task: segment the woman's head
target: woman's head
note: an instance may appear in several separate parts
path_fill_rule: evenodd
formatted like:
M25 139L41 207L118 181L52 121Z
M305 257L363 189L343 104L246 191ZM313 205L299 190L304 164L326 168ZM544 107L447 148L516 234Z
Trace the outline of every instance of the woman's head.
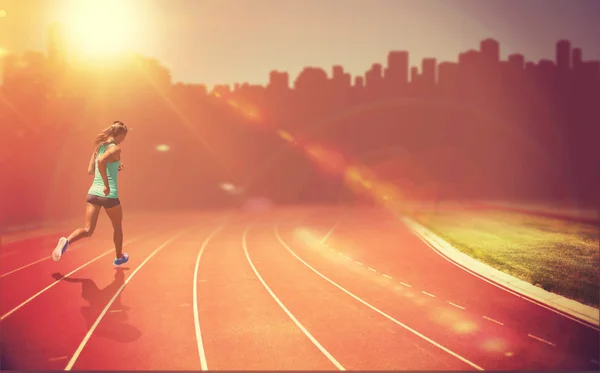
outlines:
M100 132L97 136L94 143L96 151L97 152L101 146L113 142L119 144L124 141L128 131L128 129L126 125L120 121L114 121L111 125Z

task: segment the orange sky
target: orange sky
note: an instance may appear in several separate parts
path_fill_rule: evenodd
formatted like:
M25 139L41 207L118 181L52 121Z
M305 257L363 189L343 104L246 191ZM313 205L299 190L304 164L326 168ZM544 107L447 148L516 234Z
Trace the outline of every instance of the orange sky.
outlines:
M120 33L119 41L129 40L129 47L143 54L157 58L171 69L175 80L209 84L241 82L266 83L270 69L290 71L292 81L303 67L309 65L324 67L329 71L331 65L340 63L352 74L361 74L375 62L384 62L390 49L405 49L411 52L411 64L419 66L422 57L435 57L441 60L456 60L458 52L477 47L481 39L492 36L501 42L501 54L504 59L509 53L522 52L529 59L554 58L554 42L566 37L584 50L584 59L600 59L600 49L596 46L600 27L594 24L594 17L600 18L600 0L524 0L503 2L496 0L179 0L121 0L117 8L101 7L95 11L96 18L86 18L85 13L74 13L77 6L88 0L0 0L0 48L18 52L27 49L43 50L46 26L55 20L94 26L105 34ZM90 31L75 33L84 40ZM102 46L102 40L87 45Z

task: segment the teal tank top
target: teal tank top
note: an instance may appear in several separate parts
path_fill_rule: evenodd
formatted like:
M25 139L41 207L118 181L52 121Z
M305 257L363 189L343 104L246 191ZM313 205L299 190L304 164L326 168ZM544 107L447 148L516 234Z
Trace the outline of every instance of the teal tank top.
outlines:
M111 198L118 198L118 168L120 164L121 160L114 162L108 162L106 166L107 170L107 176L108 182L110 189L109 195L105 196L103 191L104 189L104 183L101 175L98 168L98 162L97 158L106 151L107 148L116 144L112 144L102 145L99 150L95 162L95 176L92 184L88 192L89 194L102 197Z

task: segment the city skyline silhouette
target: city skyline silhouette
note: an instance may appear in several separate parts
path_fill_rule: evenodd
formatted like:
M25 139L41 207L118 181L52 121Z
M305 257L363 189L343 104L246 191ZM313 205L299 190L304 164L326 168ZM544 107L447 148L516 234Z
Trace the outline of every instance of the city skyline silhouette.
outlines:
M164 204L176 206L188 204L182 196L195 194L198 206L229 204L233 199L216 186L229 180L248 192L275 202L328 201L363 199L348 191L347 178L353 163L365 165L367 171L402 190L401 195L408 199L522 199L541 198L580 204L595 203L598 176L588 171L600 165L597 154L593 152L600 114L594 99L600 96L600 61L585 60L585 52L565 39L555 42L555 60L528 61L523 54L512 54L505 60L500 60L501 43L488 37L477 46L460 53L457 63L426 58L419 69L409 65L410 51L390 51L385 62L374 62L362 76L351 76L341 64L327 68L306 66L293 81L286 71L272 70L267 85L236 84L215 86L210 92L204 85L173 82L170 71L157 60L134 54L124 55L110 63L71 60L58 32L50 29L46 53L32 52L5 57L2 88L3 104L0 113L12 129L14 154L24 168L32 165L26 154L35 145L60 150L62 139L73 142L65 156L84 159L86 140L101 128L105 117L122 120L135 128L133 137L148 142L129 154L139 165L145 157L168 167L180 184L169 184L168 178L157 182L173 196ZM21 181L45 176L56 179L61 167L51 166L40 172L23 174ZM36 200L16 178L13 187L28 201ZM195 161L202 178L179 165ZM141 182L145 177L135 169L128 176ZM47 200L39 212L56 213ZM142 203L142 196L132 196L131 202L134 207ZM54 180L55 188L66 188L65 181ZM85 179L69 176L70 181L85 183ZM302 156L286 146L302 148Z

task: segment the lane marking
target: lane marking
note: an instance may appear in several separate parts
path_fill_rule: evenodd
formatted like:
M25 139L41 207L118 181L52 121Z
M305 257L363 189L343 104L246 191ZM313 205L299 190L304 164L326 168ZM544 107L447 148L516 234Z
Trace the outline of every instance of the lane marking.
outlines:
M114 253L114 248L111 249L103 253L72 271L67 274L58 280L57 280L41 290L5 314L0 317L0 322L6 318L30 302L63 280L63 279L68 277L90 264L103 257L111 253ZM140 238L136 238L128 241L122 245L124 247L139 239Z
M207 282L207 280L198 280L199 265L200 263L201 257L206 247L212 238L226 226L222 225L216 229L204 240L198 253L197 259L196 261L193 279L193 312L194 316L195 332L201 368L204 371L208 370L206 357L204 349L199 319L198 302L198 282Z
M111 310L108 312L112 313L116 313L124 311L120 309L116 309L115 310Z
M554 347L556 347L557 346L553 343L536 336L531 334L528 334L528 336L541 342L545 343Z
M0 274L0 278L2 278L9 275L21 270L38 263L51 258L51 256L48 256L43 258L13 270L8 272L1 275Z
M363 263L359 262L360 261L355 261L356 263L362 266L363 266Z
M344 288L315 269L302 259L284 242L279 233L276 225L274 229L279 242L297 259L306 266L318 275L345 293L374 311L400 326L425 340L435 346L460 360L478 370L484 370L484 369L472 362L445 347L429 338L406 325L360 298Z
M376 272L376 270L370 267L368 267L368 269L374 272Z
M598 361L594 359L592 359L589 361L597 365L600 365Z
M500 325L504 326L504 323L501 322L493 319L486 316L483 316L483 318L495 323L499 324Z
M59 356L61 357L57 357L51 358L47 361L52 362L57 361L64 360L68 358L67 356Z
M402 285L410 288L411 286L412 288L412 286L406 283L402 282L399 283L402 284Z
M392 279L392 277L386 274L383 274L383 278L384 277L391 279Z
M133 272L130 276L126 278L124 282L107 304L83 339L65 368L68 372L73 366L95 330L109 309L127 285L136 274L155 254L174 240L183 234L183 230L163 243L152 252Z
M464 307L463 307L449 301L448 302L449 304L456 307L464 310L466 308Z
M431 297L435 297L435 295L429 293L424 291L422 291L422 293Z
M441 257L450 263L456 266L466 272L492 285L517 297L569 319L587 327L597 331L600 330L600 326L592 324L567 313L530 298L497 283L455 261L447 256L434 246L413 227L415 223L408 219L401 217L401 219L406 227L418 238L422 241Z
M266 283L260 275L252 263L248 251L246 242L247 234L249 230L249 225L244 231L242 238L242 244L246 257L256 276L271 296L282 309L288 316L319 350L326 356L328 360L332 363L340 370L346 370L327 350L323 347L283 304Z

